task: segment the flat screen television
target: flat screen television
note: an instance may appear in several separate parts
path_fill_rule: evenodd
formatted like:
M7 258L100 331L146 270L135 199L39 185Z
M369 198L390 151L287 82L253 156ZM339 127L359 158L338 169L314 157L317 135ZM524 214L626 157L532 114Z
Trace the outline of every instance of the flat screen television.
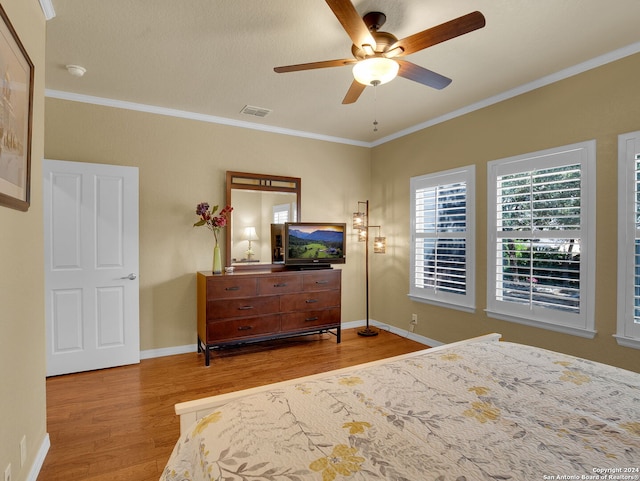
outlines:
M285 248L285 264L289 266L302 266L325 265L339 263L345 263L346 223L336 223L290 222L285 224L284 230Z

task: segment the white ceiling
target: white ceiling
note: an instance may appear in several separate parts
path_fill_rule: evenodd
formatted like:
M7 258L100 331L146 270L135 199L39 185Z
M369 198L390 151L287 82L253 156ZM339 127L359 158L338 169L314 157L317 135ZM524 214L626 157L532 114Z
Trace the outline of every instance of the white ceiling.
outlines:
M466 109L484 105L492 101L640 50L640 0L353 0L359 14L380 10L388 16L383 29L401 38L479 9L487 19L484 28L424 50L404 58L453 79L453 83L440 92L400 77L385 85L367 88L355 105L340 104L352 80L351 67L345 67L277 74L272 67L351 57L351 41L323 0L51 0L57 16L47 22L46 53L46 87L48 96L64 98L107 99L198 114L202 119L234 124L250 122L268 130L304 132L322 138L346 139L358 145L374 145ZM273 110L265 119L239 113L246 104ZM71 77L65 68L67 64L79 64L88 70L83 78ZM378 132L373 132L373 118L379 120Z

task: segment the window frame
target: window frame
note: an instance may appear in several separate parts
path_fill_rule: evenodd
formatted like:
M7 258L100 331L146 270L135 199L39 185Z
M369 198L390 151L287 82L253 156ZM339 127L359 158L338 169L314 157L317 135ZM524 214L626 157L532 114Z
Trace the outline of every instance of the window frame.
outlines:
M487 312L489 317L592 339L595 335L595 244L596 238L595 223L596 211L595 207L596 187L596 144L595 139L578 143L496 160L489 162L487 168ZM580 165L580 270L580 311L576 314L555 309L503 301L497 298L498 270L495 262L497 254L499 236L498 231L498 188L497 183L499 176L522 173L575 164ZM536 231L532 230L529 235L532 239L536 238ZM553 231L549 231L549 238L553 238ZM557 232L567 232L570 230L558 230Z
M475 200L475 189L476 175L475 164L464 167L417 176L410 178L410 245L409 268L409 298L414 301L432 304L469 312L475 312L476 269L475 248L476 223ZM431 236L417 234L416 229L416 190L433 187L434 188L464 181L466 185L466 202L465 206L466 228L459 236L465 238L465 294L460 294L416 287L415 271L417 239ZM433 237L437 239L437 232Z
M636 204L636 199L640 192L637 181L640 169L636 170L636 162L640 162L640 131L623 134L618 136L618 249L617 330L614 336L618 344L622 346L640 349L640 324L634 322L635 303L634 299L636 270L640 268L640 263L635 256L636 242L640 240L640 229L635 221L640 209Z

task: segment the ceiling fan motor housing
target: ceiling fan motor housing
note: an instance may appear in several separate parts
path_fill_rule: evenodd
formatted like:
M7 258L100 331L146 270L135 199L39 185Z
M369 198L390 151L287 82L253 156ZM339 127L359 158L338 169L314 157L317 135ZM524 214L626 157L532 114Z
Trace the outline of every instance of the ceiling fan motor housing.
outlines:
M370 12L364 15L363 18L364 23L371 32L379 30L386 21L386 17L385 13L373 11L375 12Z
M372 31L371 34L376 42L376 46L371 46L375 49L375 54L381 54L385 52L399 40L396 37L390 33L386 32ZM365 59L371 56L360 46L352 45L352 53L356 59L361 60Z

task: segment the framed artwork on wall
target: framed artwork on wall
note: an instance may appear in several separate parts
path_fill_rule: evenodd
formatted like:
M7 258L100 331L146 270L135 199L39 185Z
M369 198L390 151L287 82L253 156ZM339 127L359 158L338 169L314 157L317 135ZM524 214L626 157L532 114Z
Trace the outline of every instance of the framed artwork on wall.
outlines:
M0 205L27 212L30 204L30 177L34 66L2 6L0 5L0 170Z

